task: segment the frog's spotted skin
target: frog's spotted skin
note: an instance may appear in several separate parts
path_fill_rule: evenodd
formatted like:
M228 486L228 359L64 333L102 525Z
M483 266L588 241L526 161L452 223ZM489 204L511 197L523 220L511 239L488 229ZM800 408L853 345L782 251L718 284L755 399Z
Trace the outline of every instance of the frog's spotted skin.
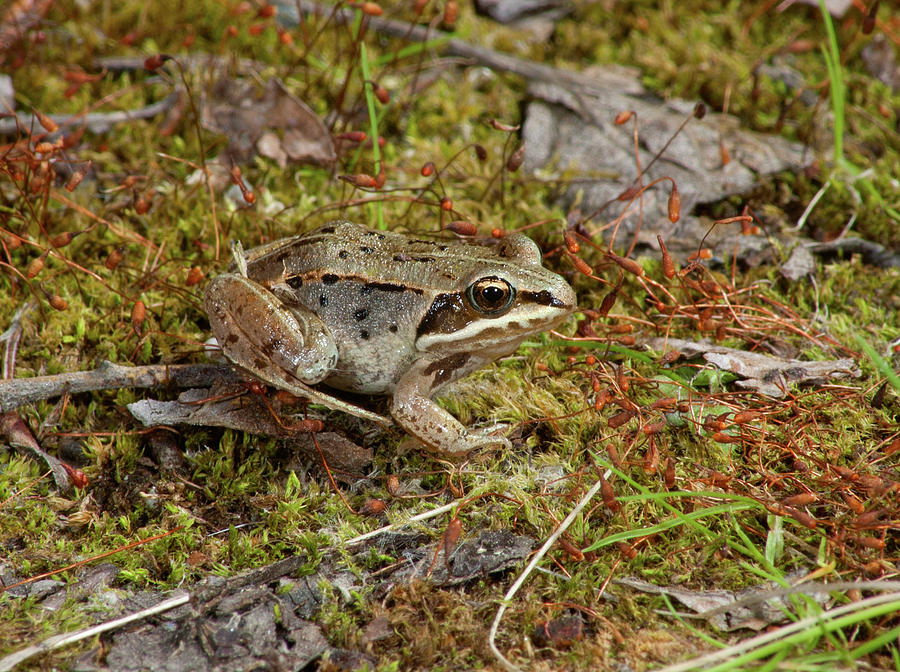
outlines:
M231 362L265 382L327 406L378 421L386 419L325 393L317 384L358 393L391 395L391 415L399 424L430 447L450 455L467 453L478 446L508 442L504 439L473 434L429 399L440 387L516 349L523 340L557 324L575 309L575 293L562 277L543 268L538 247L524 235L510 235L493 245L433 240L380 231L343 221L330 223L312 232L259 247L245 253L246 273L229 273L211 280L204 298L214 334Z

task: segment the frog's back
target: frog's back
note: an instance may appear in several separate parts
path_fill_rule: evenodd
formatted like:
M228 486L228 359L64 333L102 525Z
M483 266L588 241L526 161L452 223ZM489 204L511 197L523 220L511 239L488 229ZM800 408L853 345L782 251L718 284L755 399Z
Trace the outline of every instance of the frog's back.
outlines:
M548 272L541 265L540 254L532 242L519 236L531 246L524 251L532 258L524 259L518 250L514 257L505 252L497 245L483 245L471 242L449 241L375 230L346 221L336 221L295 237L254 249L248 265L249 274L264 285L286 281L296 284L331 275L349 278L354 277L366 283L376 279L406 287L437 291L457 291L474 274L506 267L511 271L527 275L534 272L535 284L540 284Z

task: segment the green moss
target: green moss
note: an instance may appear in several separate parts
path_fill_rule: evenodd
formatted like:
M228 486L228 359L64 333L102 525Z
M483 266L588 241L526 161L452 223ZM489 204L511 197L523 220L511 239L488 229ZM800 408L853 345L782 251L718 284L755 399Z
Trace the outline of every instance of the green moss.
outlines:
M484 529L510 529L545 540L606 466L612 447L621 459L621 474L608 477L622 510L596 499L568 532L569 544L596 550L584 561L557 547L544 567L559 572L531 576L501 627L501 649L516 648L536 625L571 604L629 631L657 621L665 600L615 590L615 605L595 594L611 575L631 574L662 584L739 589L805 566L805 552L822 547L820 561L849 576L879 556L834 533L851 528L854 519L840 493L854 491L871 507L893 507L888 495L835 475L835 466L855 471L860 478L893 478L890 444L900 403L894 390L873 408L876 368L863 359L863 378L773 403L740 394L730 377L682 363L670 365L605 331L630 321L638 336L708 337L693 319L669 319L644 305L645 287L627 275L612 316L594 325L612 340L579 345L544 336L448 390L441 403L465 423L507 422L516 450L475 455L467 464L447 466L418 451L396 455L399 433L361 437L377 449L370 479L342 489L353 507L370 497L384 498L390 521L423 511L451 487L465 499L458 512L466 540ZM159 119L119 125L68 150L68 161L92 160L96 173L67 197L95 216L1 185L0 226L33 239L3 259L21 272L62 231L84 231L59 253L28 283L13 272L0 275L0 315L8 316L32 297L39 305L27 318L15 372L18 377L92 369L100 359L133 364L200 361L209 326L199 302L203 285L185 287L188 268L198 265L209 278L229 264L228 240L240 239L249 247L339 217L368 221L373 207L348 204L359 196L322 167L280 168L259 156L241 168L258 201L249 209L216 196L217 241L209 192L187 178L222 149L224 138L200 127L188 106L169 137L159 135ZM45 449L56 451L60 433L83 435L88 490L61 500L35 460L0 451L0 548L10 548L16 576L28 576L171 531L170 535L113 555L122 588L170 588L214 573L226 576L297 553L306 558L299 575L312 575L329 559L361 578L397 559L385 551L349 555L337 543L385 523L350 512L325 478L286 470L277 442L214 429L182 428L187 467L175 475L161 472L122 408L157 392L123 390L70 397L56 427L39 433ZM780 53L796 37L817 41L824 35L816 9L756 15L756 6L627 2L611 8L601 3L580 4L545 44L514 28L497 28L464 8L460 34L511 52L575 65L626 61L641 68L644 83L661 95L703 99L716 111L726 100L745 126L819 142L828 137L810 106L780 106L795 94L785 83L753 72L763 62L797 69L808 88L825 80L821 52ZM106 4L94 16L75 6L54 6L44 45L30 44L25 64L13 72L19 107L77 114L110 97L100 111L144 107L171 90L143 71L104 76L67 95L66 71L98 72L96 57L161 52L179 54L186 35L196 39L189 51L260 60L260 79L277 74L323 116L333 110L348 77L338 132L367 126L356 115L361 88L347 31L330 32L308 53L298 31L293 46L282 46L271 26L253 36L254 14L232 16L226 3L201 2L175 12L160 7ZM466 72L446 71L426 88L407 92L405 73L430 74L431 57L403 59L379 72L395 96L380 121L390 186L408 189L391 195L422 199L380 203L391 228L436 232L442 219L433 202L447 193L459 216L481 223L482 232L553 220L530 233L549 251L558 244L563 213L552 206L551 188L517 175L496 179L511 143L487 122L517 123L523 83L502 75L473 86ZM736 305L774 314L782 323L730 334L720 343L734 347L795 348L799 358L828 359L851 355L857 333L897 365L887 345L900 337L900 273L871 267L853 257L818 261L815 282L786 282L773 268L738 269ZM844 43L848 90L847 159L872 170L867 183L837 178L810 214L803 234L833 236L857 213L852 231L891 247L898 244L897 224L884 213L897 203L898 141L893 129L898 96L864 74L858 41ZM484 667L492 662L483 645L484 629L509 580L476 582L459 592L418 585L398 587L389 597L400 644L377 651L380 669ZM819 175L776 175L750 195L708 207L711 216L735 214L748 202L770 231L793 226L829 174L826 162ZM0 597L0 642L28 640L85 624L84 606L71 601L51 615L33 601ZM536 666L580 668L613 650L636 668L645 663L633 641L601 642L609 629L591 618L590 634L569 651L538 651ZM335 594L319 618L334 645L360 646L359 633L378 605L363 591L342 607ZM787 550L771 567L761 558L779 500L800 489L820 496L806 510L823 524L813 531L786 515ZM662 475L670 459L678 488L745 495L760 504L651 533L656 524L710 506L711 499L668 495ZM744 437L741 444L720 442L703 422L765 405L763 419L724 431ZM665 277L655 255L642 267L686 308L708 298ZM387 494L383 474L393 473L430 497L395 499ZM577 276L581 305L596 308L609 287ZM343 157L337 173L371 170L371 154L366 149ZM55 411L55 400L20 411L34 430ZM185 77L196 102L210 90L206 75L188 70ZM367 43L373 63L403 44L374 38ZM427 160L444 168L441 186L428 183L418 172ZM663 395L691 402L687 411L651 407ZM619 428L608 422L630 402L638 410ZM130 312L139 298L148 310L137 330ZM685 639L678 656L694 650L686 629L664 626ZM103 263L121 245L126 257L113 271ZM580 254L605 274L603 256L585 249ZM421 527L438 540L450 518ZM65 312L49 308L47 292L70 302ZM598 410L596 388L613 391L611 400ZM624 533L635 555L607 541ZM150 212L137 214L135 197L150 197ZM489 159L479 162L469 144L483 144ZM72 649L42 664L65 666ZM631 387L618 390L619 365ZM713 270L724 287L731 269ZM547 263L572 271L554 255ZM654 435L645 427L665 421Z

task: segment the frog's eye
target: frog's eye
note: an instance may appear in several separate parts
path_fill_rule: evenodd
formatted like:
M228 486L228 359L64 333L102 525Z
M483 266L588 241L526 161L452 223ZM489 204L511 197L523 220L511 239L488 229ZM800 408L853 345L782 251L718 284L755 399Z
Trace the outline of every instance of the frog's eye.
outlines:
M469 302L475 309L486 316L495 317L504 313L512 306L515 296L515 289L505 280L495 277L484 277L469 285L466 291L466 295Z

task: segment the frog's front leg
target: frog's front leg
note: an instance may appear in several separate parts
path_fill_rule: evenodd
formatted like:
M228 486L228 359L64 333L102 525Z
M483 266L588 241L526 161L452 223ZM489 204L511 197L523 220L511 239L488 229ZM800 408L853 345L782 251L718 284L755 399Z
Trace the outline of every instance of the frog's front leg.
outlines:
M404 429L424 443L429 448L450 457L464 455L478 448L492 445L507 448L512 446L507 438L468 431L455 417L431 400L430 395L443 384L458 377L455 372L465 364L466 355L452 355L437 359L420 359L398 381L390 405L391 415Z

